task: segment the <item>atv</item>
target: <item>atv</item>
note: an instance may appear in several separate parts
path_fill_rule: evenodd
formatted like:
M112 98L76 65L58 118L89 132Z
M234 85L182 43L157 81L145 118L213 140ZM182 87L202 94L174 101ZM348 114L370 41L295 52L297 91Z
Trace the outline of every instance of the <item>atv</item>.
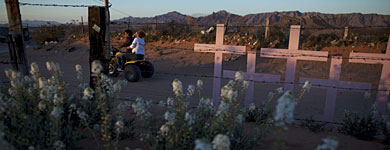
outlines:
M141 60L126 60L125 63L122 68L126 79L131 82L138 82L141 77L146 78L150 78L153 76L154 72L154 68L153 63L149 62L147 58L145 58ZM114 48L112 48L111 55L111 59L109 65L109 75L112 77L117 77L120 73L120 71L118 71L118 62L116 57L115 56L121 53L118 49Z

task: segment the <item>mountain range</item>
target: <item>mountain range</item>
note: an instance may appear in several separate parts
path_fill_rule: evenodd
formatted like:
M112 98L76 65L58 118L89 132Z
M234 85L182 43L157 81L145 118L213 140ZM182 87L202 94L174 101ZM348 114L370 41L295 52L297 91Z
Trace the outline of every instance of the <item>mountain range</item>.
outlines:
M187 23L203 25L214 25L218 23L226 23L227 18L229 18L228 25L265 25L268 17L270 21L270 25L281 26L288 26L292 24L300 24L306 27L334 28L345 27L345 26L354 27L383 26L390 26L390 15L370 14L355 13L341 14L330 14L315 12L308 12L302 13L298 11L274 12L264 13L250 14L243 16L238 15L230 13L224 10L216 12L214 12L210 15L198 17L192 17L175 11L160 15L152 17L133 17L131 16L112 21L115 22L128 22L129 18L131 23L168 23L173 21L177 23Z

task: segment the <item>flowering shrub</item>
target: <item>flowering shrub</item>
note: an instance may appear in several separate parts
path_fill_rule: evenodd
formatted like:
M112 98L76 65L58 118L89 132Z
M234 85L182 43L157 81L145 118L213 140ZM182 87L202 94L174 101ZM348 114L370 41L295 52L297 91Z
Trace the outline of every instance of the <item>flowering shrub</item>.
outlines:
M338 129L340 133L342 133L353 136L357 137L358 139L367 140L371 140L378 134L379 126L379 122L376 118L375 120L374 114L372 111L368 113L361 116L359 114L355 113L351 113L347 111L346 110L345 115L343 122L344 124Z
M21 73L11 70L6 70L5 72L10 81L10 86L3 86L0 95L0 112L2 116L0 119L0 129L7 141L18 149L77 149L82 134L81 129L86 128L91 129L92 133L96 133L89 127L94 126L100 127L102 139L107 147L110 146L106 143L112 143L113 138L112 135L119 137L119 133L123 130L123 122L121 118L118 106L118 96L120 88L126 82L120 81L114 84L113 81L103 74L99 74L98 83L94 90L82 81L82 69L80 65L76 65L77 77L79 82L78 90L72 94L67 90L67 85L62 79L62 73L58 63L51 62L47 62L46 67L51 73L51 77L47 79L40 75L39 69L36 63L31 64L30 75L24 77Z
M197 91L200 95L203 83L200 79L196 85L189 85L186 92L183 88L182 82L176 79L172 82L174 98L170 97L166 102L160 102L160 106L166 106L166 111L163 116L164 120L161 126L155 126L157 118L151 115L150 102L144 101L140 98L133 104L133 108L136 114L142 121L144 127L148 130L141 135L142 139L153 149L194 149L210 149L211 145L207 141L213 141L213 145L215 149L248 149L255 145L259 136L257 133L253 135L244 135L242 126L243 124L245 111L243 110L239 100L239 93L243 92L247 85L247 82L242 80L242 74L239 73L236 77L236 79L231 81L221 89L221 100L217 109L215 107L212 99L201 97L195 109L191 109L190 102Z
M315 149L317 150L337 150L338 144L339 143L336 139L330 138L325 138L321 140L325 143L321 145L320 145Z

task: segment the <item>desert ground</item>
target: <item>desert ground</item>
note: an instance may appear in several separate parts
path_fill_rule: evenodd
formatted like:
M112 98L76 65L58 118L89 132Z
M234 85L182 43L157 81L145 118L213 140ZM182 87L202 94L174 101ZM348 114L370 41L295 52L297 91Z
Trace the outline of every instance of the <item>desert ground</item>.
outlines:
M204 80L204 95L208 97L212 97L212 84L213 78L205 77L201 77L202 75L213 76L214 54L210 53L199 53L193 51L194 42L182 41L180 43L176 42L167 43L155 42L147 43L146 48L146 56L154 65L155 69L155 73L152 78L146 79L142 79L138 82L130 82L125 86L120 94L123 101L134 101L138 96L156 103L172 95L172 81L177 78L183 82L184 88L189 84L195 84L198 79ZM45 45L41 46L28 43L26 51L28 63L37 62L43 75L49 77L49 73L45 68L45 61L52 61L59 62L62 70L64 79L70 86L70 90L77 85L75 66L77 64L83 65L84 71L84 79L89 80L89 61L88 63L89 45L88 40L80 40L75 42L71 42ZM291 126L283 140L287 141L286 142L287 149L314 149L317 145L321 144L321 139L325 137L332 136L338 138L340 143L339 149L355 150L358 149L364 150L369 149L388 149L390 147L382 144L379 140L383 137L378 136L376 140L370 141L365 141L359 140L353 137L337 133L336 124L332 132L328 131L315 134L306 129L301 127L297 123ZM364 92L360 92L343 90L338 91L334 121L335 123L340 122L346 109L355 112L369 109L375 100L373 91L371 99L364 99ZM377 87L379 81L381 69L381 65L356 64L343 61L343 66L341 74L341 80L348 81L355 81L372 83L372 87ZM295 119L304 119L312 116L315 120L322 120L326 93L326 89L312 88L310 93L306 95L296 109L295 114ZM326 62L298 61L295 80L298 81L300 77L317 78L328 79L330 60ZM260 58L259 53L257 51L256 62L256 72L279 75L284 79L286 64L286 60L278 59ZM258 105L265 100L269 92L285 85L279 84L273 84L255 83L254 103ZM375 49L364 46L360 46L350 47L328 47L321 50L328 51L333 55L339 54L345 56L352 50L360 52L380 52L380 49ZM223 69L227 70L246 71L246 55L241 55L236 61L223 61ZM260 141L259 146L253 149L274 149L272 143L275 138L275 134L271 130L270 134ZM121 146L126 147L147 149L138 139L128 139L121 141ZM96 149L92 139L88 138L81 141L80 146L84 149ZM2 43L1 46L0 60L8 60L7 46ZM11 64L0 64L0 70L11 68ZM7 83L7 79L4 73L0 73L0 77L1 81ZM225 54L223 59L226 59L236 55ZM113 80L124 79L123 73ZM277 101L273 100L270 107L274 107ZM223 78L222 85L226 84L228 80ZM295 92L299 92L300 87L296 85Z

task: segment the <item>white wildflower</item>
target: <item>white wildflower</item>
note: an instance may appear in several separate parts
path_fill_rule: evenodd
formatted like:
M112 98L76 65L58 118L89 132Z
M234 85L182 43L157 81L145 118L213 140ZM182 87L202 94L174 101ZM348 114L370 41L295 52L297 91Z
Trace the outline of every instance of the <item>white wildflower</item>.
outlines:
M256 109L256 105L253 103L252 102L248 108L248 111L251 112L255 111Z
M83 79L82 66L78 64L76 64L75 66L77 77L77 79L80 83Z
M167 106L172 107L176 106L175 105L174 100L172 97L168 97L167 102Z
M167 120L167 124L170 125L174 124L176 119L176 113L175 112L171 112L167 111L164 115L164 119Z
M228 136L220 134L218 134L214 139L212 143L213 143L213 148L216 150L230 150L230 141Z
M167 105L165 101L161 100L160 102L159 100L158 106L161 107L165 107Z
M387 109L390 110L390 102L387 102Z
M30 73L33 75L35 75L39 73L39 68L36 62L32 62L30 65L30 70L31 68Z
M216 115L219 116L226 114L229 109L230 105L227 103L223 101L221 101L221 103L219 105Z
M212 145L209 143L202 141L204 140L196 139L195 142L195 146L194 150L213 150Z
M284 93L284 88L282 87L280 87L276 89L276 91L279 95L280 94Z
M236 72L235 76L235 80L238 81L243 81L244 77L243 72L241 71L237 71L239 72Z
M55 93L53 99L53 103L58 106L62 104L63 103L63 99L64 99L62 95Z
M34 146L30 146L29 145L28 150L35 150L35 147Z
M52 71L53 70L53 66L51 62L47 61L46 64L47 69L48 71Z
M202 89L203 85L203 81L201 80L197 80L197 88Z
M21 77L22 76L20 72L15 71L11 70L11 78L14 79L20 79Z
M273 98L275 94L274 92L269 92L268 94L268 98L269 100L273 99Z
M70 110L75 110L76 108L76 104L73 104L73 103L69 106Z
M47 83L47 81L42 77L40 77L38 81L39 85L39 88L42 89L46 87Z
M40 101L38 104L38 109L41 111L45 111L46 107L46 105L44 101Z
M59 141L55 141L53 145L54 149L55 150L65 150L66 149L66 145L61 141L57 140Z
M180 80L176 79L172 82L173 89L173 93L174 92L176 96L181 96L183 91L182 90L182 82Z
M195 115L193 115L188 112L186 112L185 115L185 120L189 123L187 124L191 125L195 123L194 116Z
M160 131L163 136L167 136L169 129L169 127L168 126L164 124L164 126L163 124L160 128Z
M135 103L132 104L132 107L137 116L141 116L145 114L146 112L146 107L144 102L142 98L137 98Z
M77 110L78 117L81 119L85 120L89 117L88 116L84 111L81 111Z
M228 85L232 87L235 85L235 81L233 80L229 80L227 84ZM225 86L226 86L226 85L225 84Z
M278 103L276 107L276 114L274 118L274 119L277 123L276 122L276 126L283 126L285 130L286 128L287 130L286 124L289 124L293 122L294 120L293 116L294 114L295 103L294 98L291 91L287 91L278 99Z
M8 89L8 92L10 96L16 96L16 89L13 87L12 87Z
M248 82L250 81L245 80L244 82L243 80L243 85L242 85L244 89L248 88L250 83Z
M82 66L78 64L75 65L76 72L77 72L80 73L78 72L82 73Z
M189 85L187 89L187 95L189 96L193 96L195 93L195 86L193 85Z
M103 71L103 67L100 61L98 60L94 60L91 65L91 72L94 74L99 74Z
M115 128L117 133L120 133L123 128L124 128L124 124L123 121L118 120L115 124Z
M243 124L244 118L242 114L238 114L236 117L236 121L241 124L242 122Z
M372 104L371 109L374 115L380 114L379 113L377 107L377 102L374 102L374 104Z
M214 105L212 99L206 98L204 98L202 97L199 102L198 105L198 109L200 108L204 108L208 110L212 110L214 107Z
M325 143L321 145L320 145L315 149L317 150L323 150L321 149L328 150L337 150L338 145L338 141L334 139L329 138L325 138L321 140Z
M92 88L88 87L86 88L85 88L83 92L83 96L82 99L85 100L89 100L93 98L94 92Z
M306 81L303 86L303 88L302 86L303 90L307 91L306 92L306 93L310 92L311 87L312 85L310 81Z
M371 95L371 92L367 91L364 93L364 98L366 99L370 99Z
M221 97L226 99L230 101L231 102L236 99L238 95L238 91L233 89L234 88L230 85L232 84L228 84L224 86L221 90Z

